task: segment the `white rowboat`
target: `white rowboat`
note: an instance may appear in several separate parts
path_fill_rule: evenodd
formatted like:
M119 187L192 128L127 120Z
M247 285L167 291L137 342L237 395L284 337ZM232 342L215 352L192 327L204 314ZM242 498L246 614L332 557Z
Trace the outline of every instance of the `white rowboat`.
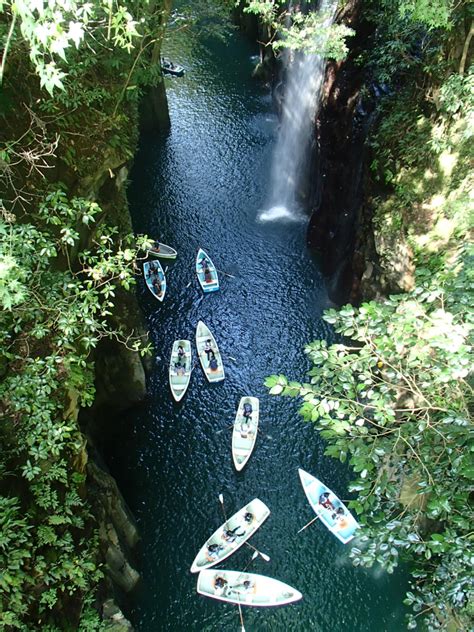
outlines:
M356 531L360 526L344 504L330 489L319 480L302 469L299 469L299 474L307 499L321 521L342 543L346 544L354 538Z
M173 397L178 402L182 399L188 387L192 369L192 357L191 344L189 340L176 340L173 345L169 368L169 382Z
M196 272L200 285L205 293L216 291L219 289L219 283L217 270L209 256L204 250L200 248L196 258Z
M208 381L212 383L224 380L225 376L224 368L220 352L214 337L206 325L201 321L199 321L196 330L196 344L198 356Z
M166 287L167 287L165 274L159 261L154 261L152 262L145 262L143 265L144 277L148 288L155 298L161 302L163 301L166 291Z
M231 517L222 525L217 529L201 548L192 564L191 569L193 573L212 567L228 557L244 544L256 531L260 527L270 514L269 508L259 499L255 498Z
M199 575L197 585L197 592L202 595L219 600L244 606L263 607L282 606L299 600L303 597L299 591L278 580L258 574L225 570L203 570Z
M233 428L232 441L232 454L234 465L237 471L241 471L243 469L251 455L255 445L257 435L259 418L259 402L258 398L252 397L242 397L239 404Z

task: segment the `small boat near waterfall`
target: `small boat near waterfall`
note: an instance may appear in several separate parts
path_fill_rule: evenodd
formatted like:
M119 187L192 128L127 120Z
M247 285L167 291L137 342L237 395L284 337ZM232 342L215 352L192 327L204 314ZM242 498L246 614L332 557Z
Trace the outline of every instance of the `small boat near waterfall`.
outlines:
M263 607L282 606L299 600L303 597L300 592L282 581L258 574L229 570L202 570L198 577L197 592L202 595L222 601L244 606Z
M169 60L165 58L161 58L161 69L163 73L173 75L179 77L183 76L185 72L184 67L174 63Z
M219 283L217 270L208 254L201 248L200 248L197 254L196 261L196 271L200 285L205 293L211 292L219 290Z
M153 261L151 262L144 262L143 267L144 277L148 288L155 298L161 302L163 301L167 287L165 274L159 261Z
M176 340L173 344L169 368L169 381L172 394L175 401L179 402L183 397L188 387L190 380L192 368L192 359L191 342L188 340Z
M300 468L299 474L302 485L308 500L313 509L321 521L342 543L346 544L354 538L356 531L360 526L344 504L329 488L316 478Z
M199 321L196 330L196 344L198 356L207 379L212 383L224 380L225 376L223 363L221 355L215 339L211 332L203 321Z
M222 525L216 530L201 548L191 566L191 572L195 573L214 566L228 557L244 544L256 531L270 515L270 510L261 500L255 498L232 516Z
M245 466L253 451L255 444L257 435L259 418L259 400L255 397L242 397L239 404L233 428L232 439L232 454L234 465L237 471L241 471Z
M155 257L172 260L176 258L178 252L173 248L169 246L158 241L154 241L152 247L148 251L148 255Z

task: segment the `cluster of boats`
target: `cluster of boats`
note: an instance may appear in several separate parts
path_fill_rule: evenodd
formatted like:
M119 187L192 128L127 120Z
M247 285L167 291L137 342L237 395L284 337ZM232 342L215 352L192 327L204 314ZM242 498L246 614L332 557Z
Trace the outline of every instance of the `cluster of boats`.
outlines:
M302 593L277 579L244 571L224 570L211 570L214 566L225 560L244 544L254 550L253 559L259 555L268 561L271 559L247 542L270 515L270 510L260 499L255 498L231 517L212 534L200 549L191 567L191 573L198 573L197 592L202 595L238 605L241 617L241 606L279 606L294 602L302 598ZM318 519L345 545L353 539L359 525L342 501L323 482L299 468L299 477L307 498L316 515L301 531ZM258 397L244 396L239 403L232 431L232 457L235 468L238 472L245 467L254 449L258 430L260 408ZM169 368L169 382L173 398L179 402L187 390L193 368L191 341L184 339L174 341ZM221 354L214 336L204 322L198 321L195 342L200 363L209 382L218 382L226 378ZM219 290L218 272L208 254L200 247L196 259L196 272L200 285L205 293ZM159 261L144 262L144 274L147 285L151 292L159 301L163 300L166 290L165 274ZM167 259L175 258L177 254L175 250L157 241L149 251L150 255ZM224 509L223 499L221 494L220 500Z

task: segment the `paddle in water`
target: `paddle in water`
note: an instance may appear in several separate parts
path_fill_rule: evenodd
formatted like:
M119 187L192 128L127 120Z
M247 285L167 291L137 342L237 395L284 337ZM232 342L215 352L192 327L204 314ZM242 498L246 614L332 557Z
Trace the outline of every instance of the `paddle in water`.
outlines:
M240 619L241 627L241 632L245 632L245 629L243 620L243 616L241 607L240 603L236 604L238 605Z
M216 432L215 434L219 434L224 431L233 428L234 424L230 424L232 425L227 426L224 428L217 431Z
M297 534L301 533L304 530L313 523L319 518L319 516L315 516L314 518L298 531Z
M220 273L224 275L232 278L236 278L235 276L224 271L216 267L216 270Z
M267 562L269 562L271 558L266 554L261 552L252 545L247 542L243 543L252 549L259 555ZM222 509L225 520L227 523L227 520L224 503L224 498L222 493L219 493L219 500L221 504Z

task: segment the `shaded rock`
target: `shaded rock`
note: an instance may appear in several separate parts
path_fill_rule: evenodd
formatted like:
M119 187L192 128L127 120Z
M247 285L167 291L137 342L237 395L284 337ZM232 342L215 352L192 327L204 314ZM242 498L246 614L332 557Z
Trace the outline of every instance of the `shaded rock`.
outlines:
M106 535L111 538L112 545L118 546L120 542L124 542L129 549L133 548L137 543L139 539L138 530L136 526L135 521L122 496L116 482L111 475L97 465L97 464L90 460L87 466L90 487L99 506L100 511L103 524L112 524L115 532L109 530Z
M106 561L106 568L110 578L121 590L127 593L133 590L137 584L140 578L139 574L130 564L126 558L124 552L119 546L109 543L105 557ZM107 536L111 541L116 534L112 535L114 529L110 523L107 527Z
M107 632L133 632L134 629L130 622L125 618L122 612L113 599L107 599L104 603L102 609L102 616Z

